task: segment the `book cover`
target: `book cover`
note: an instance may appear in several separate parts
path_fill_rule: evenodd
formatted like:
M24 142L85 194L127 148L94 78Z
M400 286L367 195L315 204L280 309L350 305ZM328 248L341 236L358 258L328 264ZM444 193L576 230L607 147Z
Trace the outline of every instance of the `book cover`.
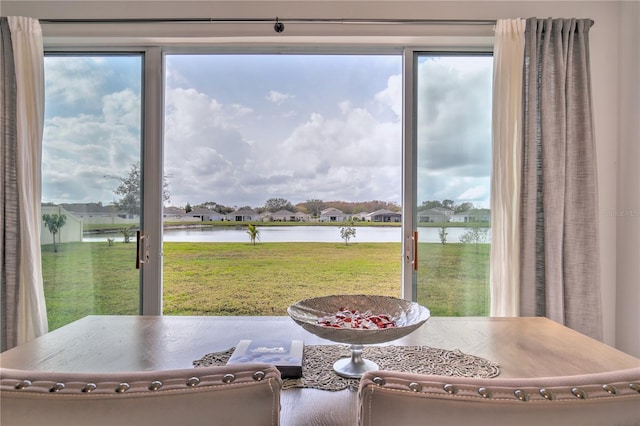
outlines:
M227 364L251 363L265 363L274 365L280 370L282 378L298 378L302 376L302 363L304 348L304 343L300 340L293 340L287 341L266 339L264 340L241 340L232 354Z

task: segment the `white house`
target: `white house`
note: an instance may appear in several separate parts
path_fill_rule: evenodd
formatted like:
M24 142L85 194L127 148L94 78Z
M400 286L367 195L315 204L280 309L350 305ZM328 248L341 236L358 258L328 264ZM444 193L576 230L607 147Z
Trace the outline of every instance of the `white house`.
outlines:
M260 219L260 215L252 209L241 209L230 213L225 216L226 220L231 221L242 222L251 221L255 221Z
M366 216L366 220L370 222L400 222L402 217L401 213L395 212L385 209L381 209L371 213Z
M268 213L266 216L270 217L272 222L273 221L278 221L283 222L292 221L296 221L296 218L294 213L288 210L284 209L272 213Z
M212 221L221 221L225 219L226 215L221 213L214 210L203 208L195 208L190 212L186 213L187 216L191 218L191 220Z
M440 207L436 207L430 209L418 211L417 214L417 221L424 223L441 223L448 222L452 221L454 214L453 210L445 208Z
M338 209L334 208L328 208L321 211L319 219L320 222L342 222L348 220L349 216L344 213Z

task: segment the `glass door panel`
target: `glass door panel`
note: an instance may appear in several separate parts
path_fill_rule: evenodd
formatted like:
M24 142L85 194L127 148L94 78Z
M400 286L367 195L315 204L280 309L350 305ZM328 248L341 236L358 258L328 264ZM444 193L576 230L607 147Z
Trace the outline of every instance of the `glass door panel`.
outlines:
M140 274L136 267L136 231L140 228L141 200L140 195L142 59L141 54L46 54L45 59L45 118L42 166L42 212L41 247L45 297L50 331L90 314L138 314L140 310Z
M489 314L489 261L491 230L490 202L492 55L420 53L414 55L416 122L415 126L416 156L414 223L418 233L417 266L414 285L418 302L429 307L433 316L485 316Z
M173 315L286 315L287 306L303 298L333 294L376 294L401 296L401 228L402 56L396 55L201 54L197 55L166 55L164 170L169 179L170 199L164 209L163 251L163 313Z

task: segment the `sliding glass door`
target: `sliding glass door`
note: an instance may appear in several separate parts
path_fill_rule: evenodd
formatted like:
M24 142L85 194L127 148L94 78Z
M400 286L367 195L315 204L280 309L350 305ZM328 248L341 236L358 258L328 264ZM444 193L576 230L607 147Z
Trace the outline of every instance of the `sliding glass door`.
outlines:
M143 54L53 53L46 55L46 116L43 158L43 270L51 330L87 314L129 314L284 315L289 304L302 298L342 292L384 294L414 299L430 308L433 315L487 315L491 213L489 208L492 55L411 51L378 54L165 54L161 48L149 48ZM145 238L138 248L134 236L139 229ZM144 263L136 270L137 255Z
M489 312L489 257L491 234L490 190L491 162L491 112L492 56L484 54L451 54L418 52L412 55L414 84L412 95L414 111L412 157L412 228L418 240L411 246L417 259L411 274L414 298L431 309L433 316L486 316Z
M45 58L45 119L42 164L42 239L41 244L44 287L50 331L89 314L138 314L140 310L140 274L136 267L136 232L140 229L142 208L141 197L141 171L142 55L138 54L48 54Z
M286 315L286 307L300 299L336 293L381 294L399 297L402 292L400 254L402 55L310 54L232 54L166 55L164 170L169 180L170 196L164 207L163 314L251 315Z

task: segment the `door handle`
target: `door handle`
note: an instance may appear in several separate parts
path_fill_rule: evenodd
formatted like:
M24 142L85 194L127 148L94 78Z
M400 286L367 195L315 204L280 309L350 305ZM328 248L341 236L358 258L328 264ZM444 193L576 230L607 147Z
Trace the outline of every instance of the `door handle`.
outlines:
M405 244L405 263L411 263L413 271L418 269L418 259L417 261L418 253L418 232L414 231L412 235L406 237Z
M136 244L137 242L136 251L136 269L140 269L141 265L148 263L150 257L149 254L149 236L145 235L139 230L136 233Z
M413 242L413 258L412 260L413 270L418 270L418 232L414 230L412 238Z

